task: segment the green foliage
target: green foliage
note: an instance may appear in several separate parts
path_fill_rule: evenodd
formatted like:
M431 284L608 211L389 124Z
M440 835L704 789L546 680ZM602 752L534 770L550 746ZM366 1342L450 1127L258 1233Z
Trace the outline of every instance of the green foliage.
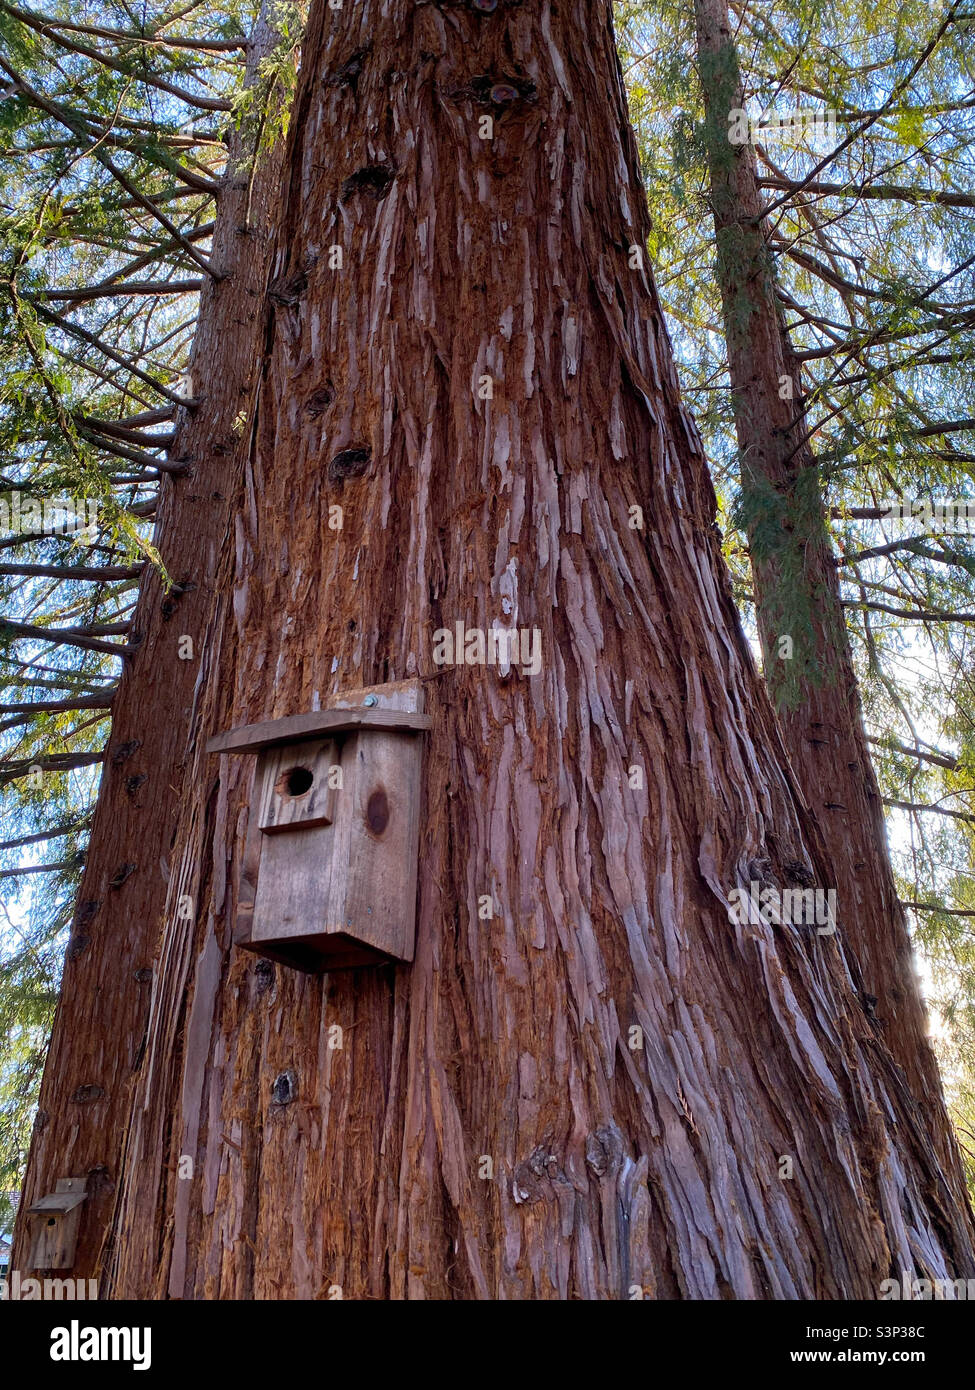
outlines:
M269 20L278 38L271 51L258 65L257 80L238 89L233 100L234 119L247 144L257 158L277 141L287 135L298 73L297 59L307 15L307 0L275 0L271 7Z

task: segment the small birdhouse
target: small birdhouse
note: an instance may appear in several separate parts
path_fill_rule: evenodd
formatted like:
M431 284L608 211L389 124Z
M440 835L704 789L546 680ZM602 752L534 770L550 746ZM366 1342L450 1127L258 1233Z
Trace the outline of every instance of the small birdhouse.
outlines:
M27 1208L27 1214L31 1221L31 1244L29 1268L47 1270L69 1268L73 1266L81 1218L81 1207L86 1199L86 1177L70 1177L56 1180L54 1193L44 1196Z
M423 712L423 689L418 680L348 691L336 697L329 708L232 730L208 741L208 752L255 754L257 763L239 890L235 942L244 948L302 970L315 972L413 959L423 735L432 722Z

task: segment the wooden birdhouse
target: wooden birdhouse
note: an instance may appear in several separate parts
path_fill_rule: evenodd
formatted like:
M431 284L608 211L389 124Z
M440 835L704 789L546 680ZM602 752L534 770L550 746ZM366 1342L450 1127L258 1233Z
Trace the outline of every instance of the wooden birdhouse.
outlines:
M257 763L239 891L235 941L240 946L302 970L316 972L413 959L423 735L432 723L423 711L423 690L418 680L352 690L335 697L329 708L236 729L210 739L208 752L255 754Z
M86 1199L86 1177L70 1177L56 1180L54 1193L44 1196L26 1209L31 1223L31 1242L29 1268L45 1270L63 1269L73 1267L81 1218L81 1207Z

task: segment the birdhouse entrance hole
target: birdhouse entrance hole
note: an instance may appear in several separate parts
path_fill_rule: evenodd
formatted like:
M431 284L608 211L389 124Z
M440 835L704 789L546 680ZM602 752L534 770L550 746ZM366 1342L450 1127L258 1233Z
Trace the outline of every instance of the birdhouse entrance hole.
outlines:
M306 768L298 766L283 774L275 788L279 795L286 795L294 798L306 794L314 784L314 774Z

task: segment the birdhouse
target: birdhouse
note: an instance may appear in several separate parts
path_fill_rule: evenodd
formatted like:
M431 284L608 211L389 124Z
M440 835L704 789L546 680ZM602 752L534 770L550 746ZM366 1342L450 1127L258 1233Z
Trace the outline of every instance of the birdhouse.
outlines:
M44 1196L27 1208L27 1214L31 1221L31 1244L29 1268L47 1270L69 1268L73 1266L81 1218L81 1206L86 1199L86 1177L70 1177L56 1180L54 1193Z
M335 697L329 708L236 729L213 737L206 746L209 752L256 755L257 761L239 889L234 941L240 946L293 967L314 972L413 959L423 735L432 722L423 712L423 689L418 680L352 690Z

